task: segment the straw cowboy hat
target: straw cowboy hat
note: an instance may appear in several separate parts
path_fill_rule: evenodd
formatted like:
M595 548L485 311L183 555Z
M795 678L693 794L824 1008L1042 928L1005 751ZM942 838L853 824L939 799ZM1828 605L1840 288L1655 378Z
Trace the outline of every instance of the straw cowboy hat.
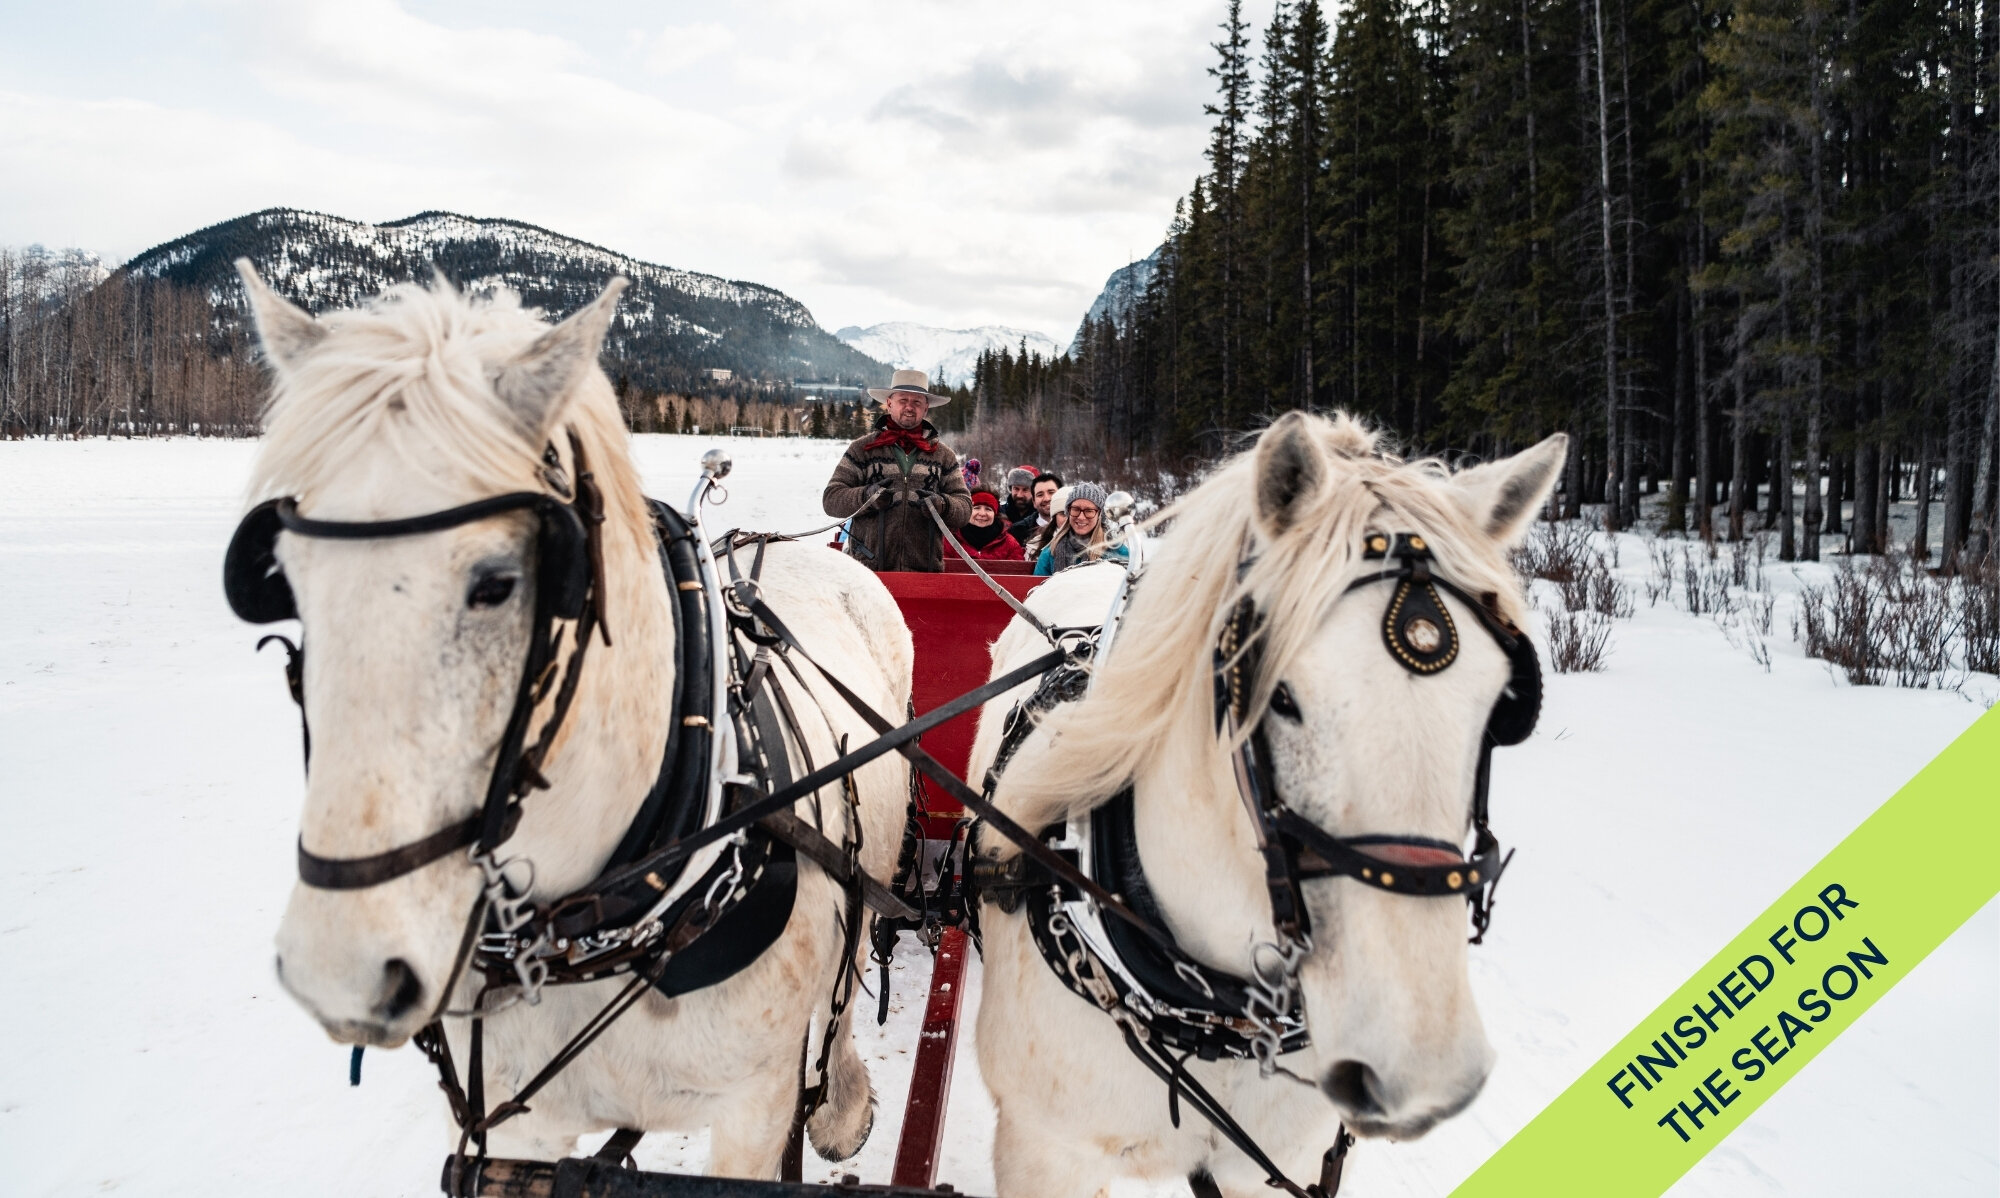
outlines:
M898 369L893 372L890 388L885 389L869 388L868 393L876 402L884 401L892 392L908 392L924 395L932 409L949 403L949 397L928 393L928 376L925 371L910 369Z

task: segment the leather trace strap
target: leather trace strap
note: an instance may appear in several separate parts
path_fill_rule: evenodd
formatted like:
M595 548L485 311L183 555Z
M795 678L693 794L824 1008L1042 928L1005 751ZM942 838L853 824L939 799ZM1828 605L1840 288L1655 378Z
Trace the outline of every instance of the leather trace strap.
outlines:
M965 710L994 697L1061 663L1068 655L1063 649L1049 652L913 722L897 728L830 671L818 663L760 597L752 597L744 608L767 626L786 645L813 666L851 708L880 735L872 745L890 743L924 775L1057 878L1088 895L1103 909L1158 943L1171 946L1171 936L1136 913L1117 896L1104 889L1033 833L1022 827L904 734L919 723L931 726L944 721L936 718L951 708Z

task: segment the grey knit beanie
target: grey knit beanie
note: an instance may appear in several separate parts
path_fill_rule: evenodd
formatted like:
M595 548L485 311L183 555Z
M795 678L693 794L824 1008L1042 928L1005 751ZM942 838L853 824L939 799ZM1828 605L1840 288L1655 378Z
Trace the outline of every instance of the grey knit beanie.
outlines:
M1090 482L1078 482L1070 486L1064 509L1078 501L1088 502L1095 506L1101 517L1107 500L1107 493L1102 487Z
M1008 472L1006 479L1007 486L1028 488L1032 486L1035 476L1033 471L1025 467L1017 466Z

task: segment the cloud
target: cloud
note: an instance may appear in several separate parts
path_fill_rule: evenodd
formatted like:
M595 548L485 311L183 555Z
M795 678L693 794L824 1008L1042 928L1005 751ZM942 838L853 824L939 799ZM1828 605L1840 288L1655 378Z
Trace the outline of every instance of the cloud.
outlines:
M683 9L661 24L656 7L578 6L550 11L433 0L416 12L392 0L317 0L288 7L214 0L225 12L175 51L215 65L203 88L176 82L175 72L99 74L131 93L70 97L61 62L92 44L82 15L63 44L29 47L45 76L0 99L0 240L64 240L124 252L263 206L298 205L379 221L434 207L516 217L651 260L779 286L834 326L904 318L952 328L994 323L1068 331L1113 269L1151 250L1201 163L1217 0L1012 0L1006 5L857 0L833 11L817 0L777 0Z
M665 74L719 55L734 43L735 35L723 26L710 22L683 25L669 25L644 40L644 63L647 70L657 74Z

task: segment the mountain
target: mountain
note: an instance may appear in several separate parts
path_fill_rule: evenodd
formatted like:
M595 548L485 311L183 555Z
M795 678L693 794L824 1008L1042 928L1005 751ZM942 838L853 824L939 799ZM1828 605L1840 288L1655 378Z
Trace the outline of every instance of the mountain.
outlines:
M983 326L971 329L947 330L905 322L889 322L863 328L851 325L838 330L834 336L861 353L899 368L921 369L929 372L933 380L950 386L962 386L971 380L977 358L988 349L1018 350L1022 345L1048 359L1058 356L1059 348L1053 339L1041 333L1002 326Z
M1122 324L1130 314L1139 297L1143 295L1157 267L1163 246L1157 248L1146 257L1113 271L1085 317L1085 321L1100 321L1109 315ZM1080 321L1078 338L1073 338L1070 352L1075 353L1082 329Z
M121 268L131 274L204 290L216 307L241 312L241 288L231 263L247 256L278 292L314 312L351 306L397 282L431 279L434 269L470 293L505 285L553 319L563 318L596 296L613 275L631 279L606 345L606 368L645 388L688 388L714 367L759 381L787 383L793 380L876 382L886 373L883 366L820 328L807 307L775 289L645 262L522 222L431 212L377 225L302 210L270 209L218 224L148 250Z

